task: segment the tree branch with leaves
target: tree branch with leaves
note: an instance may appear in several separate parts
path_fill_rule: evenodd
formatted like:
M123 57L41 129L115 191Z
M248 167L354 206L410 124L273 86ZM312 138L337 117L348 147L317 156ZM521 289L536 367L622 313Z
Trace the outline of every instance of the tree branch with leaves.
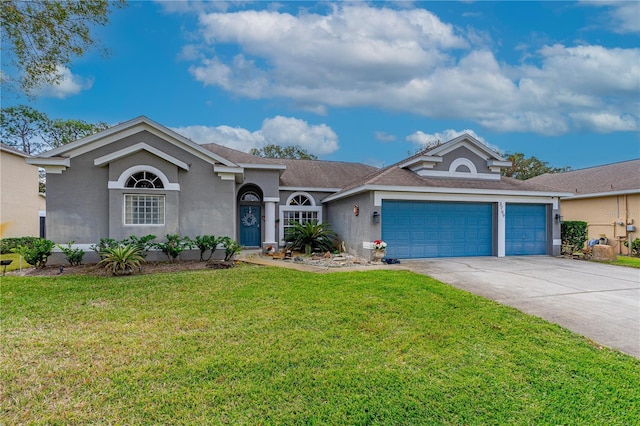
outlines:
M74 58L84 55L98 43L91 32L93 27L106 25L113 7L124 7L124 1L98 0L67 1L55 0L1 0L0 7L1 33L3 49L8 48L11 53L12 62L20 72L17 82L21 90L28 95L32 95L34 90L46 84L58 84L62 79L61 68L69 66ZM8 77L2 73L3 84L7 83Z

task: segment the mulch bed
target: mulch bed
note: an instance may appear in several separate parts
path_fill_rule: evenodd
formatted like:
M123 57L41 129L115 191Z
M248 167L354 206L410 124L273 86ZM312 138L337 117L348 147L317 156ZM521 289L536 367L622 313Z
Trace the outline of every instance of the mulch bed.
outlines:
M145 275L159 273L166 273L195 270L214 269L226 269L234 266L235 262L213 261L177 261L172 263L168 262L149 262L142 264L142 269L134 271L134 275ZM98 276L111 276L111 274L95 264L84 264L77 266L65 265L48 265L44 268L31 268L23 269L21 274L19 270L7 272L7 275L40 276L75 275ZM62 272L59 268L62 267Z

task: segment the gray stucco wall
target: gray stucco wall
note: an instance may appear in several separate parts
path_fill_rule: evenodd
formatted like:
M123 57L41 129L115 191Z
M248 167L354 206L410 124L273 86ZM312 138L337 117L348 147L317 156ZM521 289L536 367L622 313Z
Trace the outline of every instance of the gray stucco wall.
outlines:
M73 241L78 244L87 244L97 242L96 236L108 236L109 228L107 217L109 210L109 196L107 187L108 173L107 168L96 168L93 164L93 158L82 156L72 160L72 167L66 170L61 174L47 174L47 193L46 230L47 238L57 243L62 244Z
M236 238L234 232L235 181L222 181L213 171L213 165L148 132L141 132L71 159L71 166L60 175L48 174L47 179L47 230L49 238L57 242L74 241L79 244L90 244L98 242L100 238L123 239L130 235L155 234L161 241L165 234L172 233L193 237L204 234L227 235ZM124 226L123 206L124 193L165 194L165 226ZM179 183L181 191L159 190L136 190L108 189L108 180L116 181L123 171L135 165L152 166L162 171L172 183ZM139 152L99 167L93 164L94 159L140 142L144 142L189 165L189 171L179 169L176 165L147 152Z
M242 186L250 184L258 186L263 191L263 197L267 197L271 198L275 197L279 197L279 171L274 170L245 169L244 179Z
M371 249L363 249L363 242L370 242L381 237L381 223L373 224L373 211L381 212L380 208L373 206L373 192L367 192L325 204L326 219L331 225L338 235L340 241L344 241L347 252L368 258L371 254ZM354 210L356 204L359 208L359 215L355 217Z

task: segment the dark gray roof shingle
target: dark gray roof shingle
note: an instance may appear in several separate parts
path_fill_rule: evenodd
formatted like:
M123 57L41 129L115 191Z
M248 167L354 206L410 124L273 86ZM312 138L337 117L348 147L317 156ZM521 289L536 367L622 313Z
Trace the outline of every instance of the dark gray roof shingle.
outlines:
M378 169L374 167L358 163L339 162L331 161L264 158L216 144L204 144L203 147L237 164L276 165L283 165L287 167L280 177L280 186L287 187L326 188L339 189L349 184L355 180L360 179Z
M577 195L602 193L633 190L640 190L640 159L635 159L627 161L560 173L542 175L532 178L527 181L531 183L545 185L555 189L568 192L572 192Z

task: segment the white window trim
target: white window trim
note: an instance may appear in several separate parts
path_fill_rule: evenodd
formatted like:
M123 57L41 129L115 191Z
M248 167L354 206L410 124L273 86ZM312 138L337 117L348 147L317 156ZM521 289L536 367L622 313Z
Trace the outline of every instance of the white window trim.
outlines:
M279 212L279 238L282 244L284 244L284 233L285 229L284 224L284 216L286 211L301 212L317 212L317 219L319 223L322 223L322 206L317 206L314 198L310 194L306 192L299 191L291 194L287 199L286 203L280 207ZM292 206L288 204L296 197L301 195L307 197L310 201L312 205L304 206Z
M151 188L147 190L180 191L180 184L176 183L171 183L163 172L153 166L145 165L139 165L128 168L120 175L117 181L108 181L108 189L125 189L129 190L135 188L126 188L126 183L129 177L139 172L146 171L154 174L162 181L164 188L155 189Z
M128 227L161 227L165 226L166 222L166 196L163 194L141 193L124 193L123 196L122 220L123 226ZM142 224L126 223L126 196L147 196L162 197L163 199L162 214L163 222L156 224Z

